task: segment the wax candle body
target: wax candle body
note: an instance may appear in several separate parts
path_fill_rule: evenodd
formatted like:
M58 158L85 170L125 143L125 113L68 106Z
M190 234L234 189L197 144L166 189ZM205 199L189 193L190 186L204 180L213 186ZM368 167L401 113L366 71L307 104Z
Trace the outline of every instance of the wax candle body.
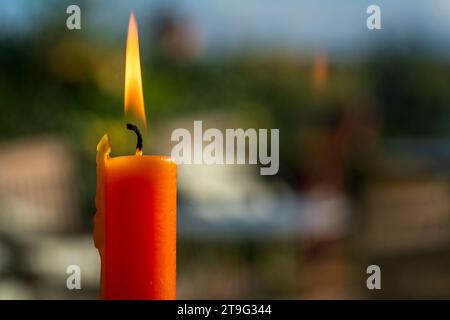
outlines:
M176 185L177 165L171 158L158 156L144 156L136 155L110 158L108 150L106 156L102 156L100 147L97 162L97 179L101 182L97 184L97 212L95 224L95 232L96 244L100 251L102 267L101 284L101 297L105 299L176 299Z

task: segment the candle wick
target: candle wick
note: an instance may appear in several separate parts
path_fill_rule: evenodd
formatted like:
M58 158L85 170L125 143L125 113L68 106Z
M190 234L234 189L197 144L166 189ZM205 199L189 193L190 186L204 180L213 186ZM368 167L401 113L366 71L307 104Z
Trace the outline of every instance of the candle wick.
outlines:
M136 148L137 154L142 154L143 142L142 136L140 131L137 126L129 123L127 125L126 123L126 128L135 132L137 136L137 141Z

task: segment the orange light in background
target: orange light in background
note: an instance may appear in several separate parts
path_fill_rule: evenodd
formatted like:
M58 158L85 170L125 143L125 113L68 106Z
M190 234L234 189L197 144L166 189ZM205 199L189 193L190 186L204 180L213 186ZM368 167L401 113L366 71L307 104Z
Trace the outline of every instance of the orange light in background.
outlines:
M125 109L125 115L127 119L131 119L139 121L146 129L146 120L142 84L140 57L139 46L138 30L135 17L133 13L131 13L130 17L127 37L126 54L125 79L125 101L124 105Z
M316 55L314 59L312 72L313 84L314 88L317 92L321 93L325 91L327 87L329 78L329 64L328 57L326 53L323 52Z

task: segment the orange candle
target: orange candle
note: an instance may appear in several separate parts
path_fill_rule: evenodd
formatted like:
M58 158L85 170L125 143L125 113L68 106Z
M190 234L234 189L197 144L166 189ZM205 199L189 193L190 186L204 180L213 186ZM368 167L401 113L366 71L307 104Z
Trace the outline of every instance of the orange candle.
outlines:
M97 183L96 204L97 212L95 216L94 238L95 244L99 251L101 260L100 298L105 299L176 299L176 187L177 165L170 157L142 155L142 139L136 126L130 126L138 135L138 143L135 155L115 157L110 157L111 146L107 135L103 136L97 147ZM145 116L140 69L139 49L136 23L133 14L130 19L127 44L125 99L125 113L133 112L145 126Z

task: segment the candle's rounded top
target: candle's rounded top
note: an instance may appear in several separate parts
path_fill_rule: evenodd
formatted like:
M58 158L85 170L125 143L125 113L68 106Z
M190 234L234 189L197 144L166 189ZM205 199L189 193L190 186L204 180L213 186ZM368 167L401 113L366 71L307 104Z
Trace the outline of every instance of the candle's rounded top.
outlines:
M106 134L105 133L97 145L97 164L99 161L103 161L108 158L111 151L111 146L109 138L110 137Z

